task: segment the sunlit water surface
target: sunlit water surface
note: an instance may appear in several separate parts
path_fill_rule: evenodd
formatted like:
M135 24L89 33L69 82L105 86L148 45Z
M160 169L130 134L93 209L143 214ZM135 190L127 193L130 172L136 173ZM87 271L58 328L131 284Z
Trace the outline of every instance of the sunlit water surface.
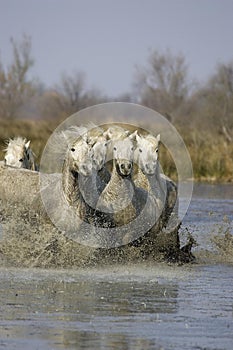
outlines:
M216 349L233 349L233 264L221 258L211 239L215 235L222 235L227 229L232 235L233 205L233 186L201 186L196 187L191 205L181 230L181 241L190 232L199 244L194 250L197 260L196 264L177 266L164 263L149 263L124 266L108 266L85 269L65 270L20 269L0 268L0 349L102 349L130 349L134 350L165 349Z

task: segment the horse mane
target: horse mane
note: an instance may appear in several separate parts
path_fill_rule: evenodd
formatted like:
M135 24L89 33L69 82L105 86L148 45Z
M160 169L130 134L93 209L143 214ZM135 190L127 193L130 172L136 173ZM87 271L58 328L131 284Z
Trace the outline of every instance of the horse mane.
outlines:
M12 148L25 146L27 142L26 138L20 137L20 136L18 137L10 138L7 140L6 141L6 146L7 146L4 150L4 151L8 151L10 147L11 148L12 146Z
M24 147L26 148L26 153L33 157L35 157L35 155L31 148L29 146L30 142L30 141L25 138L18 136L19 137L9 138L6 142L7 147L5 148L4 149L5 152L9 151L10 148L15 149L13 148ZM28 146L28 147L26 147L27 143L29 143ZM34 162L34 159L33 160Z
M89 122L86 126L87 130L87 137L86 139L87 143L93 146L94 144L102 138L106 138L103 136L104 130L100 127L94 124L93 122Z
M149 134L144 138L147 140L152 143L154 147L158 147L159 143L160 143L160 135L159 133L156 137L150 134Z
M122 140L126 139L129 135L129 131L120 126L116 125L112 124L114 125L110 125L106 131L102 134L106 137L106 140L113 140L111 139L118 140Z
M72 126L68 129L65 131L66 135L67 138L72 140L73 137L77 137L76 138L80 136L88 143L92 145L96 142L99 137L103 135L103 129L96 125L92 122L90 122L85 125L77 126Z
M72 147L73 143L79 138L81 138L82 133L81 132L81 128L79 127L73 126L65 130L57 132L54 132L48 143L49 151L51 153L57 158L55 159L63 160L65 159L67 151L68 148Z

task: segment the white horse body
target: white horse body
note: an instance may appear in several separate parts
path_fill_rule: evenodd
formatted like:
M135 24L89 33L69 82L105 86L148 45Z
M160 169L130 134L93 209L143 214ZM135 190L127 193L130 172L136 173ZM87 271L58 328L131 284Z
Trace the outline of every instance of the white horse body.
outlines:
M149 135L145 137L140 136L136 134L136 138L137 144L135 154L135 160L138 165L138 169L137 173L135 177L135 183L140 187L144 188L155 196L159 209L161 217L161 229L166 226L170 217L172 213L178 215L177 188L176 184L170 179L168 177L161 173L161 171L158 158L159 150L160 134L156 137Z
M133 157L133 144L128 140L120 140L113 142L110 147L113 148L113 165L111 177L109 182L100 196L99 200L97 204L97 209L104 212L115 213L131 204L133 195L133 189L130 184L129 177L132 171Z
M134 145L131 139L129 137L118 140L113 141L111 146L113 150L113 166L111 178L109 182L101 194L97 204L97 210L106 213L105 219L109 221L109 225L122 228L118 230L121 231L122 244L126 244L138 238L140 233L144 234L154 225L157 220L157 204L150 195L143 189L136 187L132 179ZM115 237L111 237L110 238L115 239Z

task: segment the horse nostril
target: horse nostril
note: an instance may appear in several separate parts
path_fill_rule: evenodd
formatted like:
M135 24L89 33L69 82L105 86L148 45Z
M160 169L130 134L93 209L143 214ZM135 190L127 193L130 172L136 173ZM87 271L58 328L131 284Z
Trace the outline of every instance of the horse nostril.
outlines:
M125 165L123 164L120 165L121 169L125 169Z
M130 162L128 165L128 169L131 169L132 165Z

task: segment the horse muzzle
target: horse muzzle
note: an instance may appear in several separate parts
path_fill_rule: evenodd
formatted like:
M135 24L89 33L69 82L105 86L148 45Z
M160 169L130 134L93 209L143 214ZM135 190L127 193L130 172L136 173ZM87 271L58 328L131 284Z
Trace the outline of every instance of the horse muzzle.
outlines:
M91 175L92 171L92 164L86 163L82 163L80 164L74 164L75 168L75 170L79 173L84 176L88 176Z
M130 161L122 161L118 163L118 173L119 171L120 175L125 176L129 176L131 174L132 170L132 162Z

